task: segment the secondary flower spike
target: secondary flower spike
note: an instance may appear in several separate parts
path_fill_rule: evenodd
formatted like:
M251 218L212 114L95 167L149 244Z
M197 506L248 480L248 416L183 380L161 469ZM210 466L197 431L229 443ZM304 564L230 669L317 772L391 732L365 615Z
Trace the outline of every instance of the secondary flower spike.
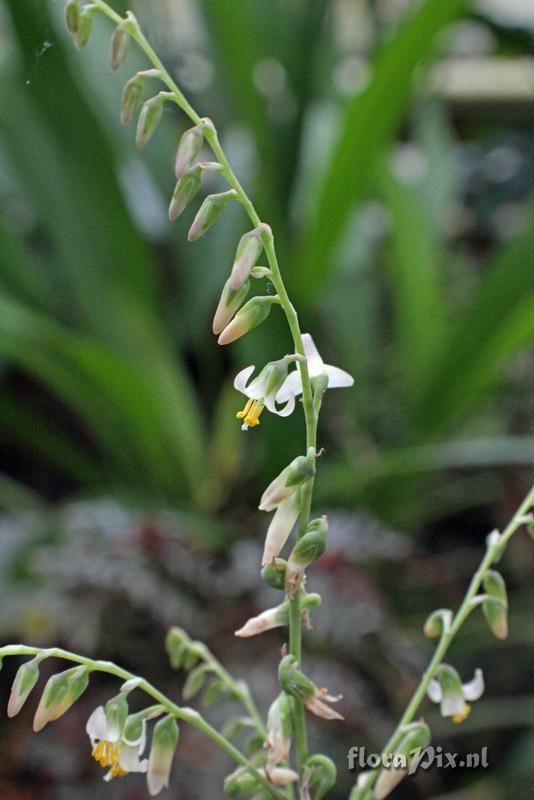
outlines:
M459 723L465 720L471 711L471 707L467 701L474 701L480 698L484 690L484 682L482 670L477 669L473 679L463 685L457 671L449 665L442 663L435 679L430 682L427 692L428 697L435 703L439 703L442 716L451 717L453 722Z
M323 374L328 378L327 389L349 387L354 384L354 379L350 374L337 367L330 365L324 363L310 334L306 333L302 335L302 338L311 381L316 378L320 378ZM290 372L286 380L280 389L276 398L278 403L283 403L287 401L291 395L297 396L302 393L302 383L299 366L295 370Z
M283 407L278 408L276 404L276 395L287 377L289 364L295 360L295 356L287 356L282 359L267 364L255 379L249 382L255 368L253 365L245 368L238 373L234 381L234 387L249 399L243 410L237 413L237 418L243 420L242 430L246 430L259 424L259 418L265 406L272 413L285 417L292 413L295 407L295 398L291 394Z

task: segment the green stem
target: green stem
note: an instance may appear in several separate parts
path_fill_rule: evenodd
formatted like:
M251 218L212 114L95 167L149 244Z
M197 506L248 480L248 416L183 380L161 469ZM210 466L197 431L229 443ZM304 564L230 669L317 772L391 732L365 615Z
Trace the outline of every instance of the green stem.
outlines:
M179 106L195 125L203 124L205 137L218 161L222 166L222 173L235 192L250 220L256 228L261 224L261 220L254 206L233 170L220 143L216 129L211 121L201 118L187 100L168 72L141 30L134 16L130 13L130 35L137 42L152 64L159 72L160 79L168 88ZM305 356L303 342L297 314L291 302L282 277L272 236L269 232L264 238L265 251L271 272L271 280L280 299L280 303L287 319L296 353ZM302 399L306 428L306 438L307 450L311 447L316 448L317 417L313 409L313 395L307 362L304 360L299 363L303 390ZM307 756L307 742L303 702L297 700L295 720L297 760L300 774L302 774ZM296 593L291 601L290 626L290 651L301 662L301 641L302 635L300 607L300 600ZM314 480L310 480L303 491L303 503L297 536L303 535L309 520ZM120 24L123 20L104 0L95 0L96 7L116 24Z
M443 630L439 642L419 684L405 710L395 730L383 750L383 754L393 753L403 736L404 728L413 721L425 697L429 685L456 635L470 613L476 606L473 602L488 571L494 562L501 556L514 533L526 522L526 515L534 504L534 485L526 496L496 543L488 543L487 550L478 568L472 578L462 602L453 618L449 628ZM377 769L367 781L366 788L370 788L378 778L381 769Z
M274 788L268 780L264 778L238 749L206 721L202 717L196 710L190 708L178 706L144 678L140 678L111 662L91 659L59 648L44 649L20 645L8 645L0 649L0 659L9 656L43 656L47 658L58 658L87 666L90 671L98 671L112 675L123 681L135 680L138 688L154 699L170 715L189 724L201 732L221 748L237 763L255 777L275 800L285 800L284 795Z

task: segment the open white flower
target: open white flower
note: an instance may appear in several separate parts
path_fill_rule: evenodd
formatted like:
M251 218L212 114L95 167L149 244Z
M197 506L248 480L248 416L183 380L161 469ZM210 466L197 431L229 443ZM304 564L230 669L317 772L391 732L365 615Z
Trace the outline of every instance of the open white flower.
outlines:
M122 777L132 772L147 773L148 760L140 758L146 746L146 719L135 720L137 715L128 718L122 727L116 725L114 721L110 723L103 706L99 706L91 715L86 726L86 731L90 738L92 747L92 756L102 767L109 768L109 772L105 776L104 780L108 781L115 777Z
M244 420L242 428L246 430L259 424L259 418L265 406L272 413L285 417L293 412L295 405L295 398L293 394L289 394L280 408L276 405L276 397L278 393L288 376L288 368L290 361L294 360L294 356L287 356L282 359L268 363L261 371L256 378L248 383L255 369L254 365L245 368L238 373L234 381L234 387L249 399L243 410L237 413L237 418Z
M482 670L476 669L473 679L469 682L462 684L457 672L452 667L442 664L436 679L430 682L427 691L428 696L434 703L439 703L442 716L451 717L453 722L459 723L465 720L471 711L471 707L467 701L474 701L480 698L484 691L484 680Z
M324 374L328 377L327 389L349 387L354 384L354 378L348 373L335 366L325 364L322 359L310 334L304 333L302 338L310 376L311 380ZM296 369L290 372L277 394L276 399L276 403L284 403L288 401L291 396L297 396L302 393L302 383L299 366L297 365Z

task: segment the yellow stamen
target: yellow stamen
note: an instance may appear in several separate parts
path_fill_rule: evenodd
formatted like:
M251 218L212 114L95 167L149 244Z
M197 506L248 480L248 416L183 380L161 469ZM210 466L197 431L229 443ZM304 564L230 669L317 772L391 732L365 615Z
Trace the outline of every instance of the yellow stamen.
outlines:
M123 770L119 763L120 751L118 744L112 744L106 740L102 740L92 749L92 756L103 768L111 768L110 772L112 777L122 777L128 774Z
M252 405L244 419L244 424L250 427L254 427L260 424L259 419L264 407L263 403L257 401L253 401Z
M465 720L470 715L471 711L471 705L465 702L463 712L452 716L452 720L455 724L459 724Z
M249 399L246 404L243 410L236 413L236 418L241 419L243 419L248 413L252 406L255 401L251 399Z

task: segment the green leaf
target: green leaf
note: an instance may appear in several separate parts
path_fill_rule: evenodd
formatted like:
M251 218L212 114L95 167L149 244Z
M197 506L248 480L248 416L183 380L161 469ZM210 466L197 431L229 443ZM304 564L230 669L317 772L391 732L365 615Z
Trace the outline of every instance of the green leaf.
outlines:
M383 46L376 59L370 83L363 93L352 100L345 110L340 136L332 154L319 194L313 219L303 238L298 268L293 270L291 283L301 295L309 299L315 296L332 270L335 250L343 233L351 211L368 189L377 154L383 153L397 132L404 118L411 94L414 74L431 52L434 37L446 25L463 13L466 4L465 0L426 0L404 23L393 38Z

